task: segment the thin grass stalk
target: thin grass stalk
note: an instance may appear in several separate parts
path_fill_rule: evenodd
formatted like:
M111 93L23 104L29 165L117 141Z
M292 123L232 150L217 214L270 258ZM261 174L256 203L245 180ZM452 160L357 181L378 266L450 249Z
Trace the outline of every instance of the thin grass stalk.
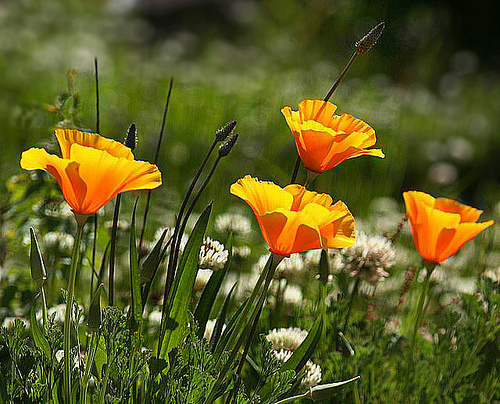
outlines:
M95 354L97 350L97 345L100 337L100 333L92 332L90 340L90 348L86 351L89 352L85 365L84 374L82 378L81 394L81 398L80 403L85 404L90 376L91 367L94 362ZM97 334L97 339L95 338Z
M436 265L432 264L433 265L426 265L427 271L424 281L418 303L416 316L413 330L412 334L410 350L410 362L413 362L413 355L416 338L416 336L422 322L424 313L424 303L426 299L428 293L430 282L430 278L433 271Z
M185 196L178 214L177 217L174 230L171 241L169 261L168 264L163 299L164 308L166 305L166 301L171 288L175 273L174 258L176 250L179 248L180 242L178 235L182 217L188 201L195 186L211 154L215 148L217 142L215 139L211 146L193 179Z
M169 88L165 105L163 114L161 127L158 139L153 163L157 164L165 127L167 114L169 107L172 90L173 88L174 79L173 76L170 80ZM146 204L143 217L141 233L140 232L139 251L142 251L142 246L145 229L148 215L150 203L152 193L152 189L148 190Z
M114 304L114 276L115 260L116 250L117 230L121 200L121 194L116 195L114 210L112 228L111 234L110 251L109 269L108 280L108 303L111 308Z
M80 248L84 226L86 220L88 216L75 213L77 224L77 229L73 247L70 269L69 275L67 295L65 316L64 329L64 389L67 402L71 403L71 372L70 353L71 345L70 341L71 321L71 316L74 297L74 292L77 268L80 256Z

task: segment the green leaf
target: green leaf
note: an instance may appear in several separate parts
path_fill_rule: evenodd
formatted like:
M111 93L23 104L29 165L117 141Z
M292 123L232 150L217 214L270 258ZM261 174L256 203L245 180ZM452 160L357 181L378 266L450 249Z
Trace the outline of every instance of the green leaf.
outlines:
M160 238L155 245L144 261L141 267L141 275L140 273L141 280L141 284L145 283L152 280L161 261L163 257L162 253L161 255L163 242L167 232L166 228L162 233Z
M31 247L30 252L30 256L31 276L33 280L39 284L43 282L46 278L46 271L41 252L39 247L34 229L30 226Z
M239 331L244 330L254 313L250 311L253 306L255 301L258 297L265 279L273 260L273 255L271 254L255 285L251 295L240 308L237 317L233 315L234 322L231 328L226 327L227 334L225 331L223 337L224 344L219 344L214 354L217 363L220 358L224 349L231 350L237 342L236 340L239 334ZM227 335L228 340L224 341ZM254 307L254 312L258 307Z
M209 342L209 346L210 352L214 352L217 346L221 336L223 329L223 325L224 325L227 312L232 294L237 284L235 283L226 297L222 307L217 318L211 338ZM232 323L226 328L233 327ZM237 315L232 318L237 319ZM227 344L227 337L225 341Z
M189 316L188 311L191 295L198 269L199 259L199 255L204 235L208 222L212 206L210 203L199 218L192 232L182 255L167 302L167 318L162 320L166 322L165 333L163 336L159 358L165 359L169 351L174 347L178 345L181 340L187 326Z
M206 326L211 310L214 305L216 298L222 284L224 278L230 266L232 257L232 235L230 235L226 244L226 248L230 253L223 269L213 273L210 278L204 289L195 311L194 317L198 324L198 337L201 338L204 334Z
M47 340L40 329L36 317L34 305L31 310L31 329L33 338L36 346L44 352L49 359L51 356L51 349L49 344Z
M285 362L281 368L283 370L293 370L297 373L299 372L312 355L321 337L323 325L324 320L321 314L316 320L308 334L306 338L299 347L295 350L290 358Z
M130 253L130 286L132 303L131 304L132 315L135 325L139 324L141 322L142 314L142 307L141 288L140 275L137 256L135 228L135 215L138 199L136 199L133 210L130 228L130 243L129 247Z
M344 381L326 384L318 385L312 388L310 391L311 398L316 401L317 400L325 400L332 397L333 395L338 393L337 390L340 387L360 379L360 375L355 377Z

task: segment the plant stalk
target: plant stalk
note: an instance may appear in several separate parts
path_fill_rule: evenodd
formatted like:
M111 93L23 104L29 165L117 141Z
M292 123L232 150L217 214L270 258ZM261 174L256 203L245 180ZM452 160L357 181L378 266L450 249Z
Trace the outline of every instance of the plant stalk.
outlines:
M85 222L89 215L84 215L75 213L77 224L77 229L73 247L68 285L65 316L64 329L64 383L65 395L68 403L72 403L71 390L71 369L70 356L71 345L70 341L71 327L71 316L74 297L75 284L77 268L79 261L82 236Z

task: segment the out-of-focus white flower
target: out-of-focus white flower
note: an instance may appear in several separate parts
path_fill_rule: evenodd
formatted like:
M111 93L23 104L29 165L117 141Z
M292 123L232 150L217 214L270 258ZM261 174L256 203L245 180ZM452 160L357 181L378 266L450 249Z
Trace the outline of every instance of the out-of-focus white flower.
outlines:
M241 246L234 246L233 249L233 255L241 258L245 258L249 256L251 252L251 248L248 246L245 245Z
M292 355L294 350L297 349L307 336L308 332L295 327L287 328L274 329L266 336L267 340L271 342L274 354L280 363L285 363ZM308 360L304 367L305 373L301 381L300 386L302 388L309 388L315 386L321 382L321 368L310 360Z
M270 288L270 292L268 295L268 299L271 304L276 304L276 297L279 292L279 290L283 291L282 296L283 303L287 305L300 305L303 301L303 296L301 288L299 286L288 284L287 279L280 279L272 283Z
M205 269L210 269L216 271L222 269L227 261L229 255L229 251L225 249L224 245L216 240L211 239L210 237L206 237L204 240L200 250L199 259L200 257L199 267Z
M162 312L162 310L158 308L155 307L148 315L149 325L155 327L159 327L161 322Z
M298 281L300 277L306 266L302 254L291 254L290 257L283 259L276 269L275 278L284 278L290 281ZM264 254L259 258L258 262L254 265L253 270L254 272L259 273L263 270L269 258L269 254Z
M66 233L53 231L54 232L49 232L44 235L42 240L45 247L50 248L58 248L64 250L69 250L73 247L74 239L72 235Z
M482 277L485 279L488 279L494 283L500 283L500 265L499 267L490 269L487 270L482 273Z
M237 213L226 213L220 215L216 217L215 222L215 228L218 232L223 233L227 233L231 232L236 235L243 236L249 235L252 232L251 221L248 217Z
M151 244L150 248L152 248L160 238L164 230L165 231L166 229L166 235L164 239L165 242L168 242L171 238L173 236L174 228L168 227L166 228L158 228L153 238L153 242ZM188 236L184 233L181 238L180 245L180 251L183 251L186 245L188 240Z
M47 309L47 315L50 319L53 315L54 317L54 321L56 322L63 323L65 320L66 304L58 304ZM36 315L36 317L39 321L42 319L43 315L41 310L39 310ZM79 311L83 313L83 306L79 304ZM83 317L81 315L79 319L80 323L83 321ZM72 314L76 313L74 312L74 310Z
M2 324L2 327L11 328L13 327L15 320L19 320L27 327L31 326L30 325L30 321L29 320L22 317L5 317Z
M369 236L362 232L357 232L356 237L356 245L342 249L342 253L344 262L344 268L353 276L361 276L361 279L375 286L381 277L387 277L388 273L384 270L393 266L395 262L395 251L390 241L384 237L380 236Z
M123 231L127 230L130 226L130 224L127 220L121 219L120 218L117 222L117 229ZM109 220L105 222L104 225L108 230L111 230L113 225L113 220Z

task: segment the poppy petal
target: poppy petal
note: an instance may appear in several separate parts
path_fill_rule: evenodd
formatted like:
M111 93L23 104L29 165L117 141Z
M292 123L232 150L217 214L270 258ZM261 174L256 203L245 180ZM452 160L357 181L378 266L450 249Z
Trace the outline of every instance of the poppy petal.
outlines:
M77 144L100 150L104 150L113 156L119 158L125 158L129 160L133 160L134 156L130 148L127 147L121 143L101 136L99 134L93 133L82 132L78 130L56 129L55 133L60 146L63 158L71 158L71 146L76 143Z

